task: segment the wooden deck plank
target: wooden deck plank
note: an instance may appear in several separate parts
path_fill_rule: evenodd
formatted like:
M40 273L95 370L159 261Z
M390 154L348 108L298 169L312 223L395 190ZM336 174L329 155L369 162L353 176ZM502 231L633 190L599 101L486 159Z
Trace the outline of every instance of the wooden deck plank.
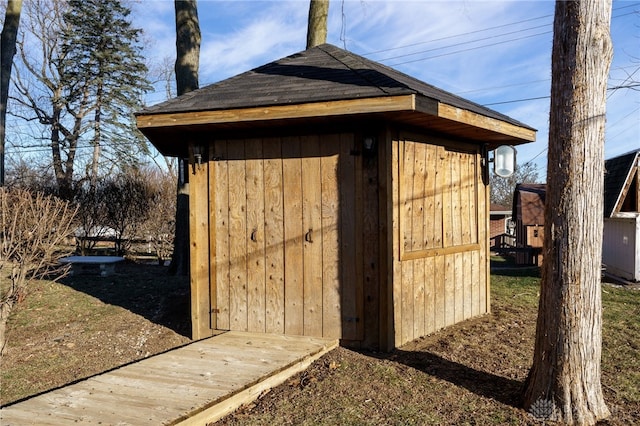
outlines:
M109 392L116 392L123 397L134 398L150 399L159 404L165 404L170 405L175 398L174 394L163 392L147 393L141 392L146 386L159 384L163 381L150 380L144 381L132 376L118 376L114 374L95 376L92 380L101 385L102 389ZM210 389L228 392L234 388L233 384L239 386L237 382L229 383L221 383L209 377L209 381L206 377L202 379L206 386L198 386L197 389ZM174 387L187 386L192 386L194 380L181 379L173 378Z
M0 409L0 423L4 426L16 425L104 424L132 425L147 424L203 424L217 420L242 404L256 398L264 390L282 383L292 375L306 368L310 363L338 345L337 339L331 339L236 332L228 332L96 376Z

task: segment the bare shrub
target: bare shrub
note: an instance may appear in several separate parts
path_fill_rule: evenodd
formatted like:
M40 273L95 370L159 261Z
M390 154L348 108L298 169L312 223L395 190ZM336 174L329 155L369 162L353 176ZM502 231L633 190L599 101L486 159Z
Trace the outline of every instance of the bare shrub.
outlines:
M175 234L176 186L176 177L174 173L157 169L145 169L143 173L152 191L152 202L146 219L140 226L139 231L149 242L159 262L162 264L165 259L169 259L172 255L174 234Z
M120 256L128 249L130 240L139 237L141 225L147 218L152 205L153 189L142 173L136 170L132 170L127 173L123 172L112 178L107 179L101 182L96 190L98 199L105 216L105 224L115 231L116 243L116 250Z
M57 259L67 254L61 251L61 245L70 234L76 210L67 202L41 193L34 193L21 189L8 189L0 186L0 355L4 353L6 342L5 330L8 317L13 307L24 295L30 282L46 275L63 276L67 269L60 266Z
M75 193L74 200L77 207L76 220L78 226L75 230L75 235L79 244L78 250L81 255L86 255L86 249L92 249L96 244L98 238L105 237L109 230L107 224L106 212L102 203L96 190L88 185L78 185Z

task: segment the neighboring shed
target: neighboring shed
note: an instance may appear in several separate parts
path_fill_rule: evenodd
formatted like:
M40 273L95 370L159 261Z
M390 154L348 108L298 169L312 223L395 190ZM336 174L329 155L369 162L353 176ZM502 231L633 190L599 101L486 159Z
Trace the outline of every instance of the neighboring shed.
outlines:
M388 350L443 327L489 311L489 291L487 150L502 144L520 144L535 140L535 130L506 116L460 98L387 67L325 43L144 110L137 115L138 127L164 155L189 156L192 326L194 339L209 336L215 329L337 337L346 345Z
M636 150L629 153L605 161L605 210L603 244L603 261L609 273L629 280L640 281L640 174L639 170L640 156L640 150Z
M491 203L490 208L490 229L489 233L490 239L490 249L497 251L508 249L515 246L515 230L514 228L515 224L512 220L512 209L509 207Z
M542 261L542 256L541 251L543 246L544 236L544 206L546 190L546 184L523 184L517 184L514 193L513 210L512 214L515 221L516 249L516 263L522 265L541 265Z

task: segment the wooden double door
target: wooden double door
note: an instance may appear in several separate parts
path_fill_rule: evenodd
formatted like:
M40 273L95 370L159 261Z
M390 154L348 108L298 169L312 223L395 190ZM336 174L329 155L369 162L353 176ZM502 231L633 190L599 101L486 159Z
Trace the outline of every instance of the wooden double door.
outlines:
M364 308L365 257L362 214L363 209L372 207L364 204L362 160L355 151L353 133L293 137L216 140L212 145L213 151L209 165L209 191L211 262L211 323L215 329L317 336L362 341L364 326ZM377 253L369 253L369 257L377 261Z

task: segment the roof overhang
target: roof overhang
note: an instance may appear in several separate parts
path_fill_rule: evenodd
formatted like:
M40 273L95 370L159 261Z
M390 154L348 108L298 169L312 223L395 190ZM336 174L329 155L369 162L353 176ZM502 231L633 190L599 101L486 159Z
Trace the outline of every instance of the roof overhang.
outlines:
M485 144L491 149L503 144L516 145L535 141L536 130L446 104L424 96L413 94L295 104L263 106L220 110L191 111L149 114L141 113L137 114L137 126L164 155L177 156L185 155L188 142L199 135L225 131L288 125L337 117L362 118L384 118L431 131Z

